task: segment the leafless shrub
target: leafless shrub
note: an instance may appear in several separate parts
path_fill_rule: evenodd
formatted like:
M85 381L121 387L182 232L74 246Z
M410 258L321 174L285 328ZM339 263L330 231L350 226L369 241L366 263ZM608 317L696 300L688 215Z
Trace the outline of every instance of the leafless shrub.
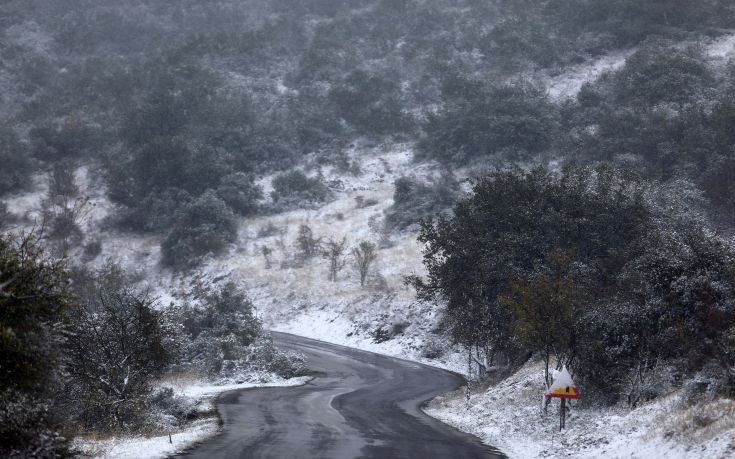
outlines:
M371 268L377 257L376 245L368 241L363 241L357 246L352 249L352 253L354 258L354 266L359 275L361 287L364 287L367 278Z
M323 256L329 260L329 266L328 279L334 283L337 279L338 274L344 267L347 261L344 259L344 255L346 244L346 238L343 237L341 241L337 241L330 239L325 245Z

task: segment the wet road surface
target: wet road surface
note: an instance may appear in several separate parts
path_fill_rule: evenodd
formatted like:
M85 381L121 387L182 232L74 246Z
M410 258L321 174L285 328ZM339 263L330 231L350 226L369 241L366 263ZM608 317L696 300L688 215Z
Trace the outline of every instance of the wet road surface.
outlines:
M242 458L308 459L393 458L500 458L504 456L479 442L476 438L458 431L424 414L420 409L421 404L439 394L456 389L465 383L459 375L419 364L287 334L272 333L277 345L283 349L295 350L306 355L308 367L315 372L316 378L305 386L297 387L247 389L226 394L219 398L217 406L224 422L223 433L180 457L189 459Z

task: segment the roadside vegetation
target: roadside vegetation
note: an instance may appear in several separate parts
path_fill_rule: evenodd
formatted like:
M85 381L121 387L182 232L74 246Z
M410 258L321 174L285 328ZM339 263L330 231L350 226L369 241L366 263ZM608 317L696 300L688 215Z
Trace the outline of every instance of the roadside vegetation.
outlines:
M588 402L610 404L623 401L633 406L697 381L696 388L689 386L691 398L735 395L735 312L733 308L735 292L735 251L731 241L711 233L697 216L676 209L688 205L673 196L658 202L662 191L656 182L628 178L626 173L607 167L584 167L554 172L541 168L525 171L518 169L501 170L476 182L471 195L457 204L452 217L424 223L419 238L426 245L424 259L429 277L409 277L421 300L445 302L444 325L455 341L467 348L480 375L492 368L521 365L532 354L544 359L547 385L551 383L550 369L570 368L585 391Z
M95 270L71 265L46 253L39 233L18 237L5 234L0 239L0 299L2 335L0 346L3 372L0 381L1 431L0 454L4 457L64 457L72 455L68 441L77 434L142 434L168 433L204 415L159 382L163 377L180 373L199 374L214 381L238 381L271 375L287 378L301 375L305 371L303 358L277 349L253 313L253 307L246 295L230 283L214 291L200 291L192 302L175 306L162 305L118 266L109 264Z

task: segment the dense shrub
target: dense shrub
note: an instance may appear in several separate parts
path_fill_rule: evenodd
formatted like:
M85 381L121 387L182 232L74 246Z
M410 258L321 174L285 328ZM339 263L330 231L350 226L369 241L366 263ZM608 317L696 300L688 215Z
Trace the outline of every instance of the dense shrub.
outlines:
M2 168L0 168L0 196L6 193L20 190L24 188L28 185L28 179L33 169L32 163L29 159L26 149L20 142L15 132L8 128L0 128L0 164L2 164Z
M150 402L155 418L156 427L170 431L173 428L180 427L188 421L196 419L199 415L197 403L193 398L175 394L173 389L169 387L162 387L155 390L150 397Z
M626 65L613 76L613 90L618 102L644 105L653 105L664 102L684 103L693 101L704 96L704 89L712 85L714 80L700 50L692 48L682 50L665 42L653 41L640 49L626 60Z
M284 378L290 378L304 375L307 371L306 362L303 355L292 351L283 351L277 348L269 334L259 338L253 345L248 356L248 362L251 368L273 373Z
M237 234L237 224L234 214L226 204L212 192L207 192L180 211L171 231L161 244L162 263L166 266L176 269L186 269L198 265L207 254L216 255L224 251L227 246L235 241Z
M51 409L51 401L40 401L21 392L11 391L0 392L0 454L7 458L22 458L41 457L58 458L75 457L68 450L68 439L64 438L53 428L60 425L59 418Z
M207 370L212 373L217 373L222 370L222 360L235 360L239 358L236 350L226 348L229 344L241 349L251 345L262 332L260 321L255 317L252 303L244 292L240 291L234 283L229 283L213 293L205 293L201 299L202 306L191 305L184 308L181 314L184 331L191 341L191 346L188 350L189 358L193 361L201 358Z
M31 141L34 157L44 161L51 162L76 159L88 154L93 147L99 144L95 131L84 124L78 119L68 118L59 124L43 125L32 129L29 134Z
M135 231L146 232L163 232L172 228L177 218L177 214L187 207L191 203L192 199L191 195L185 191L177 188L168 188L162 191L151 193L144 197L137 206L129 209L119 217L120 224Z
M400 89L395 78L390 79L384 78L379 75L372 75L362 70L354 70L330 90L329 98L336 106L337 113L360 132L370 134L405 133L409 126L407 118L402 112Z
M432 183L424 183L414 178L408 177L401 177L396 180L392 206L386 210L385 224L389 230L402 230L418 222L423 219L435 217L439 213L446 211L454 205L459 196L459 185L451 175L445 174Z
M557 145L558 153L580 163L611 162L657 179L675 181L685 177L697 184L719 211L718 223L731 224L730 211L733 204L733 191L727 180L733 139L730 124L732 120L732 90L717 83L700 51L695 48L682 48L666 42L651 41L628 59L624 67L583 88L576 103L567 105L563 111L568 132Z
M142 147L129 155L113 162L110 166L110 194L113 199L123 204L134 207L140 203L137 201L153 193L172 188L183 190L195 196L218 186L221 179L232 171L226 163L223 153L215 149L200 147L191 147L180 138L160 138L151 140Z
M257 212L258 208L258 202L263 196L262 188L254 184L253 178L248 176L243 173L236 173L223 178L217 190L217 195L234 211L243 216L251 215Z
M180 319L187 339L183 351L183 365L194 365L213 378L238 380L253 373L262 372L274 373L286 378L302 374L304 370L303 358L279 351L273 344L271 339L265 335L260 320L255 316L253 304L244 292L238 289L234 283L228 283L214 291L202 294L198 305L185 305L176 312Z
M419 145L419 156L437 159L444 162L463 164L474 159L497 155L504 159L522 159L530 157L547 149L558 128L558 117L556 109L539 89L526 86L499 86L487 88L478 83L458 82L459 88L451 89L458 92L448 106L436 115L430 117L424 128L424 136Z
M32 236L20 240L0 235L0 334L0 432L0 456L8 457L65 457L66 441L55 432L61 427L59 414L53 409L56 394L61 386L60 366L64 315L74 306L68 287L68 276L62 264L47 257Z
M309 206L327 201L332 194L329 188L317 177L311 178L307 176L302 172L297 170L277 175L273 180L273 189L271 196L276 205L282 208Z

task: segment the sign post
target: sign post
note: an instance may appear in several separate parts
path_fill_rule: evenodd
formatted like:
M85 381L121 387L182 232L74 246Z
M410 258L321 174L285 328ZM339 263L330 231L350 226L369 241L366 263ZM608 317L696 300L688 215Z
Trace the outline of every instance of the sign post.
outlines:
M581 393L574 383L566 367L563 367L561 371L557 373L553 383L546 392L545 395L548 398L561 398L560 409L560 431L565 427L566 405L566 399L581 399Z

